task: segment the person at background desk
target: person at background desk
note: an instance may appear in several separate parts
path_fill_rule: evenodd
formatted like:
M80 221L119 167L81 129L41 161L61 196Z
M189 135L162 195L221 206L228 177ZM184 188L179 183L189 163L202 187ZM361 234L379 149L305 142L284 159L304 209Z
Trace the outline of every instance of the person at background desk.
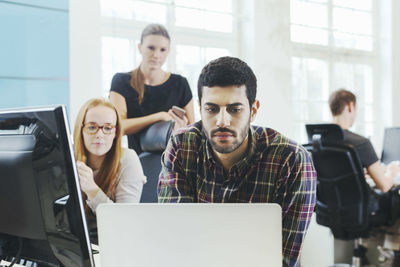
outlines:
M110 95L110 100L116 107L121 115L124 134L128 134L128 141L129 147L135 150L139 155L141 152L139 141L139 132L145 128L158 121L163 121L174 120L176 129L194 122L194 110L191 90L186 79L180 75L167 72L161 69L162 66L166 60L170 47L170 38L168 32L162 25L156 24L150 24L143 30L138 48L142 56L142 61L137 69L127 73L119 73L115 74L112 80ZM176 116L171 109L174 105L184 109L187 114L182 118Z
M343 89L339 89L331 94L329 100L329 104L334 123L339 125L344 131L344 143L352 145L358 154L362 165L366 170L367 174L372 178L375 183L377 188L384 192L390 191L394 184L393 180L400 172L400 166L396 163L390 163L387 167L386 172L385 172L369 139L349 131L349 128L353 125L356 118L357 111L356 108L356 96L350 91Z
M117 111L113 104L107 100L103 99L91 99L82 106L77 117L74 130L74 147L80 184L82 190L86 201L85 208L88 221L89 229L95 230L97 226L95 217L96 209L99 204L116 202L121 203L137 203L140 201L143 185L146 181L140 162L139 158L133 149L121 148L121 139L122 133L121 122Z
M249 66L238 58L223 57L212 61L203 68L198 81L198 93L202 120L179 130L172 136L162 157L162 170L160 175L158 192L159 202L242 203L278 203L282 209L282 249L284 266L299 266L299 257L300 249L312 216L316 198L316 175L310 155L304 148L273 129L254 126L249 126L256 116L260 103L256 99L257 83L255 75Z

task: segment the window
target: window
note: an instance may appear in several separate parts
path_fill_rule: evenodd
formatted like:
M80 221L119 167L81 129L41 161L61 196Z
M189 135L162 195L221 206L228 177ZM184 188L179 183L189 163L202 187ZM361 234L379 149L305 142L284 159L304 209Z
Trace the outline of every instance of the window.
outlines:
M307 142L304 124L332 121L328 104L329 94L340 88L344 88L356 94L357 98L357 119L352 130L368 137L374 136L374 112L375 107L373 103L374 66L377 59L374 45L377 41L373 23L377 12L374 12L374 0L291 0L291 39L293 48L292 67L293 104L296 112L296 138L302 142Z
M213 0L175 0L175 18L176 16L175 25L177 26L194 28L222 32L232 32L233 28L232 5L232 0L221 0L217 1Z
M235 24L234 17L236 0L151 0L147 1L129 0L100 0L103 24L102 35L102 57L103 91L104 96L108 96L112 77L117 72L124 72L129 71L137 67L141 59L137 47L142 29L149 23L159 23L166 26L171 36L171 51L164 68L168 71L174 72L182 75L188 79L195 99L197 98L197 80L202 67L209 61L218 57L235 54L237 47ZM196 114L197 120L200 114Z
M369 51L373 50L372 0L308 0L291 0L291 39L293 42L322 45L328 45L340 48L348 48Z
M110 87L112 78L114 74L118 71L120 72L130 70L135 62L140 62L140 55L135 48L138 41L125 38L114 37L108 36L103 36L101 41L102 43L102 80L104 95L106 97L108 97Z

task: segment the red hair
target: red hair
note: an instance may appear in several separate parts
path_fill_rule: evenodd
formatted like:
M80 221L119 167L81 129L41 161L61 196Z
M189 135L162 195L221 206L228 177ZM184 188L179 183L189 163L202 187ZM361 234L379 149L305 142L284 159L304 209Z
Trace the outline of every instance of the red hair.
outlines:
M112 147L107 153L103 163L96 177L96 182L103 192L115 202L115 190L117 183L117 179L120 167L120 162L122 154L121 142L122 136L122 129L120 117L116 108L110 101L102 98L89 99L81 108L76 119L74 130L74 144L75 156L78 161L81 161L87 164L88 154L89 153L85 147L83 137L82 130L85 120L87 112L90 109L99 106L103 106L108 107L115 111L117 119L115 136ZM85 199L86 195L84 195Z

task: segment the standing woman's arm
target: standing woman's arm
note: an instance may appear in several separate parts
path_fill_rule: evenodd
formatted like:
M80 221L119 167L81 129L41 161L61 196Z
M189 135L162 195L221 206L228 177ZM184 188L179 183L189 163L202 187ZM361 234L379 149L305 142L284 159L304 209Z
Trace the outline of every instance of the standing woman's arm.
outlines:
M193 98L189 101L189 102L184 108L184 109L186 112L186 116L188 120L188 124L191 124L195 122L194 106L193 101L194 103Z
M166 112L159 112L149 115L141 117L135 118L127 118L127 107L126 102L124 97L118 93L111 91L109 97L110 101L114 104L121 117L121 121L124 135L137 133L138 132L152 124L158 121L167 121L172 119L170 115Z

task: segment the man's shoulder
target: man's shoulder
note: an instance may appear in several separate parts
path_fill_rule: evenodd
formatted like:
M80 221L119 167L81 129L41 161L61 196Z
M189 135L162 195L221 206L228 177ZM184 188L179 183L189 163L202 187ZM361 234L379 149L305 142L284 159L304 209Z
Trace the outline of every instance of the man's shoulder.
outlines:
M352 132L348 130L344 130L344 142L352 145L357 146L370 142L368 138L365 137L358 134Z
M256 136L257 141L256 142L257 150L263 153L279 153L280 155L285 154L304 154L308 155L307 150L300 144L277 131L273 129L255 126L252 126Z
M173 137L176 143L180 145L188 144L195 145L200 145L200 142L201 144L203 138L203 134L202 129L203 129L201 121L199 121L185 127L179 129L175 132Z
M294 150L298 150L305 151L304 147L295 141L291 139L279 132L273 129L269 128L262 127L256 126L252 126L254 131L256 135L257 142L257 146L261 147L265 149L269 147L278 147L283 149Z

